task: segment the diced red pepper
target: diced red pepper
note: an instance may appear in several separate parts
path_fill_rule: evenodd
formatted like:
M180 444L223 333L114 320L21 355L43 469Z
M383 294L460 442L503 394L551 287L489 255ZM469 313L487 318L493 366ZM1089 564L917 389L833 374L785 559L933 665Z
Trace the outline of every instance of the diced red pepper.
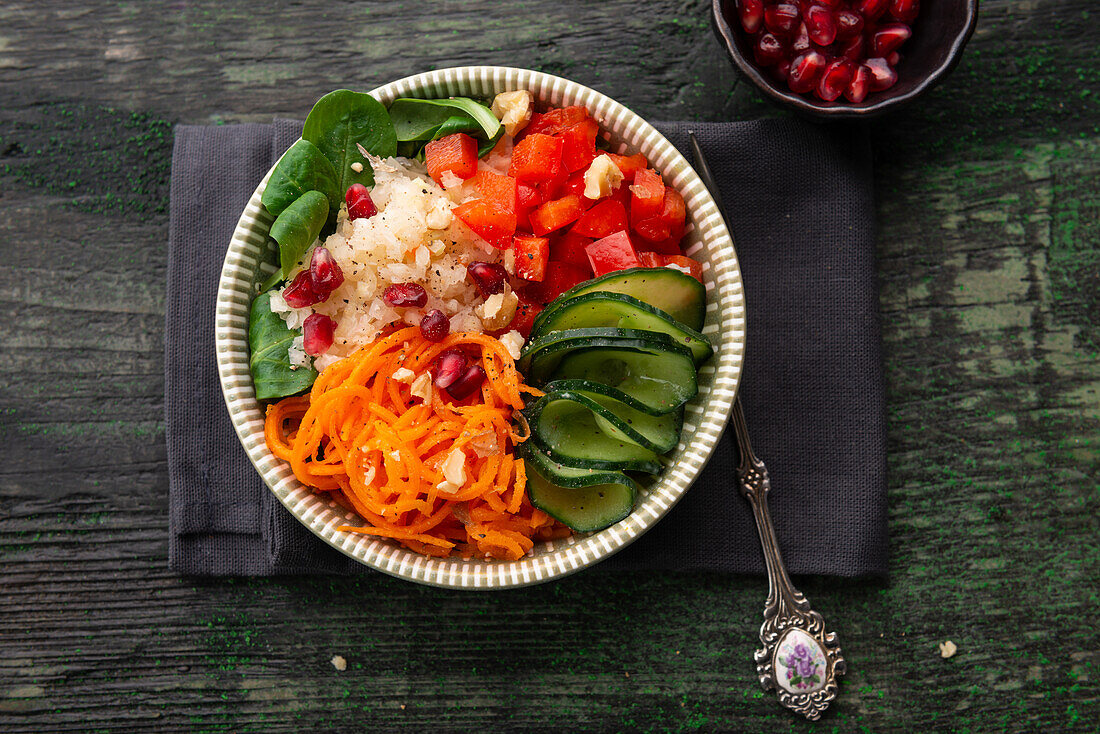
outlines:
M477 199L460 205L454 209L454 214L476 233L492 245L502 249L509 247L517 225L516 203L517 199L517 184L515 179L486 170L481 170L472 179L474 190L482 196Z
M539 205L542 201L541 197L538 192L534 187L524 183L517 183L517 201L516 205L517 219L517 228L530 229L529 215L530 211Z
M665 193L660 214L640 221L633 222L633 229L642 237L652 242L663 242L667 240L673 240L678 244L684 233L686 217L686 210L684 201L679 192L670 187L665 187ZM666 246L662 245L662 253ZM672 252L668 254L679 254Z
M571 194L558 199L544 203L530 213L530 220L534 234L541 236L561 228L575 221L583 214L587 207L583 197Z
M555 179L562 171L562 152L564 141L560 138L542 134L532 134L525 137L513 147L509 170L509 174L519 180L527 182L537 182Z
M681 238L671 234L668 238L655 242L649 242L648 245L655 252L664 255L681 255L682 251L680 244Z
M644 155L640 153L629 156L625 156L612 153L607 153L611 159L621 171L627 184L634 182L637 173L648 168L648 162Z
M615 271L637 267L642 267L642 263L626 231L622 230L596 241L586 247L586 251L594 274L597 277Z
M599 128L598 123L590 117L567 128L558 135L563 142L562 155L562 163L569 172L583 171L597 155L595 143Z
M511 243L512 237L515 231L516 217L514 212L509 216L493 205L487 199L477 199L460 205L454 209L454 215L460 219L473 231L492 245L505 250Z
M478 158L477 154L478 144L473 138L463 133L456 133L434 141L427 143L424 149L426 166L431 177L442 186L442 173L447 171L464 180L473 177L477 171Z
M529 335L535 319L544 308L543 304L526 299L523 293L518 294L519 300L513 320L504 331L516 330L526 339Z
M656 217L661 213L665 196L665 187L660 175L651 169L643 169L637 173L631 189L632 194L630 209L630 222L635 225L644 220Z
M556 235L550 244L550 260L573 264L590 271L590 266L585 248L588 244L592 243L593 239L573 233L572 229Z
M525 288L521 299L525 297L530 300L542 304L546 304L553 300L569 289L591 278L589 271L568 263L549 261L547 265L542 282L529 285Z
M627 213L621 203L612 199L603 199L586 212L570 230L576 234L597 239L604 237L618 231L627 229L628 225Z
M638 253L639 260L642 264L642 267L652 268L663 267L663 256L657 252L643 251Z
M534 113L530 121L523 131L523 137L529 136L533 134L541 134L554 135L575 124L591 117L584 106L571 106L569 107L552 109L542 113Z
M537 189L530 185L521 182L517 184L517 206L520 208L530 210L542 203L542 199Z
M583 196L585 186L584 171L577 171L569 176L566 180L561 190L561 195L571 194L575 194L579 196Z
M515 273L518 277L528 281L539 282L543 280L549 255L549 242L547 238L522 235L515 235L513 242L513 248L515 259Z
M703 282L701 263L691 258L681 255L665 255L663 258L664 266L674 268L690 275L701 283Z

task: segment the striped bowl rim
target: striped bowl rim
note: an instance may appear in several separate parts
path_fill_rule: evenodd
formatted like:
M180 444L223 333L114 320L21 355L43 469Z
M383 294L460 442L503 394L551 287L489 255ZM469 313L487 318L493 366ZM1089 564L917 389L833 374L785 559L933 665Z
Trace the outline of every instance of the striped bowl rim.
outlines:
M743 364L746 330L744 293L734 243L710 194L686 159L651 125L619 103L595 90L556 76L530 70L504 67L476 66L441 69L404 78L371 91L385 105L400 97L492 96L501 91L528 89L545 105L584 105L611 135L613 147L641 151L669 184L683 194L689 218L686 253L703 263L703 275L708 294L704 332L715 344L715 355L699 372L699 395L686 406L682 438L662 476L644 486L631 515L605 530L539 544L518 562L428 558L380 538L338 531L337 526L357 523L359 518L301 484L287 465L269 452L263 437L263 410L255 396L249 366L247 330L253 278L259 266L272 219L260 204L267 177L257 187L244 210L229 243L220 278L215 312L215 348L222 390L231 421L251 462L279 501L314 534L339 551L376 570L426 585L477 590L519 587L563 577L615 554L651 527L682 498L710 458L728 420Z

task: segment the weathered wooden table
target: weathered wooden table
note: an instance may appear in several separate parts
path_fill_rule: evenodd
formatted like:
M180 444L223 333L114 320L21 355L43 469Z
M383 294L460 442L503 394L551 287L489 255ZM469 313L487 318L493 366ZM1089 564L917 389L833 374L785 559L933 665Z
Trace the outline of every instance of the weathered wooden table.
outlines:
M851 667L833 711L817 726L791 718L757 688L751 662L765 589L761 578L673 574L608 575L594 571L530 590L490 594L443 592L383 577L195 582L168 572L162 354L169 169L174 122L216 124L302 114L321 93L341 85L363 88L429 68L479 63L519 65L566 75L614 96L647 117L720 120L779 114L734 73L709 30L706 0L638 2L262 2L198 0L163 4L10 0L0 7L0 442L0 731L88 731L935 731L1094 731L1100 710L1100 598L1100 56L1100 14L1090 0L986 1L975 37L955 74L917 106L867 126L876 150L881 295L889 392L891 567L890 583L803 579L799 583L841 634ZM943 660L936 644L950 638L959 648ZM349 661L341 673L329 661L335 653Z

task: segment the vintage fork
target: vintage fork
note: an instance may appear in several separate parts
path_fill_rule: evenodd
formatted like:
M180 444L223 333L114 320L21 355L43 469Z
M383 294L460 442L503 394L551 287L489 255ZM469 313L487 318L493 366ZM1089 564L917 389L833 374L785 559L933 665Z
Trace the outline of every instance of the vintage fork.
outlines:
M760 635L763 648L756 650L754 656L760 683L766 691L775 690L782 705L813 720L817 720L838 694L837 678L846 672L846 662L842 656L837 635L833 632L826 632L823 617L811 608L809 601L792 584L782 559L767 503L770 481L765 464L753 453L739 393L733 403L731 420L740 455L740 462L736 472L741 492L751 506L761 542L769 580L769 588ZM728 226L730 221L722 203L719 191L694 133L689 132L696 170L709 190Z

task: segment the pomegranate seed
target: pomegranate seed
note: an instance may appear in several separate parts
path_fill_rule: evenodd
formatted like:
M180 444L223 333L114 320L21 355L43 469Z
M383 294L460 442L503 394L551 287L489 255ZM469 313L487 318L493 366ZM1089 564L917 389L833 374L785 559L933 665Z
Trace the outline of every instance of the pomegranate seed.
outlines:
M773 74L778 81L782 82L786 82L790 68L790 61L787 59L781 59L772 69Z
M830 62L821 75L815 91L818 97L825 101L831 102L840 97L847 88L851 80L852 72L852 63L846 59L840 59Z
M787 81L791 90L797 93L805 93L813 89L818 77L826 64L826 59L822 54L814 50L810 50L803 53L793 59Z
M870 91L882 91L891 87L897 82L897 75L893 68L889 65L886 59L880 58L869 58L864 63L870 73Z
M422 335L426 340L433 342L440 342L450 333L450 324L449 320L441 310L434 309L430 311L421 319L419 327Z
M754 49L754 57L759 65L766 67L774 65L784 58L785 54L785 50L781 41L773 34L766 32L758 36Z
M837 32L837 26L831 11L820 5L811 5L805 16L805 22L810 39L816 44L823 46L827 46L835 40Z
M303 325L304 351L308 354L315 357L325 353L332 345L334 338L334 330L337 324L332 319L325 315L314 313L307 317Z
M837 7L841 4L841 0L816 0L817 3L831 9Z
M845 40L860 35L864 27L864 20L862 16L855 12L848 10L843 10L835 13L835 20L837 31L836 39L841 40Z
M887 62L892 68L896 68L899 63L900 63L901 57L900 53L896 51L889 53L886 57Z
M407 307L420 308L427 304L427 292L419 283L408 283L392 284L383 291L383 300L389 305L395 307Z
M350 220L370 218L377 214L377 209L373 201L370 196L369 191L363 184L356 183L351 185L346 192L345 199L348 209L348 217Z
M282 296L289 306L295 308L303 308L318 303L324 299L315 292L309 270L302 270L282 292Z
M763 0L738 0L738 10L739 16L742 26L747 33L752 34L756 33L759 29L763 20L764 9L763 6Z
M450 385L447 389L448 394L455 400L461 400L471 395L479 388L486 378L486 374L480 365L475 364L469 367L461 377Z
M856 8L866 21L875 20L884 14L888 6L889 0L859 0L858 4Z
M316 247L313 252L309 269L314 291L325 298L343 283L344 277L341 268L330 252L325 247Z
M799 19L799 10L797 6L789 3L781 3L764 8L764 26L774 34L781 36L790 36L796 29Z
M845 45L841 49L841 56L854 62L859 62L864 59L865 41L864 36L861 34L854 37Z
M494 294L503 292L507 276L506 272L502 266L494 263L474 262L467 267L467 273L477 287L482 296L486 298Z
M467 371L467 359L465 354L457 349L448 349L440 354L435 362L433 384L442 389L446 389L458 380Z
M851 102L857 104L863 101L866 97L870 90L871 71L866 65L860 64L852 75L852 78L844 92L845 98Z
M899 21L907 23L912 23L918 15L920 5L918 0L891 0L889 8L889 12L891 17Z
M901 46L912 34L911 30L908 25L901 23L887 23L880 25L873 35L871 44L870 53L873 57L886 57Z
M810 39L806 23L802 22L799 26L791 46L792 53L796 55L810 49L811 48Z

